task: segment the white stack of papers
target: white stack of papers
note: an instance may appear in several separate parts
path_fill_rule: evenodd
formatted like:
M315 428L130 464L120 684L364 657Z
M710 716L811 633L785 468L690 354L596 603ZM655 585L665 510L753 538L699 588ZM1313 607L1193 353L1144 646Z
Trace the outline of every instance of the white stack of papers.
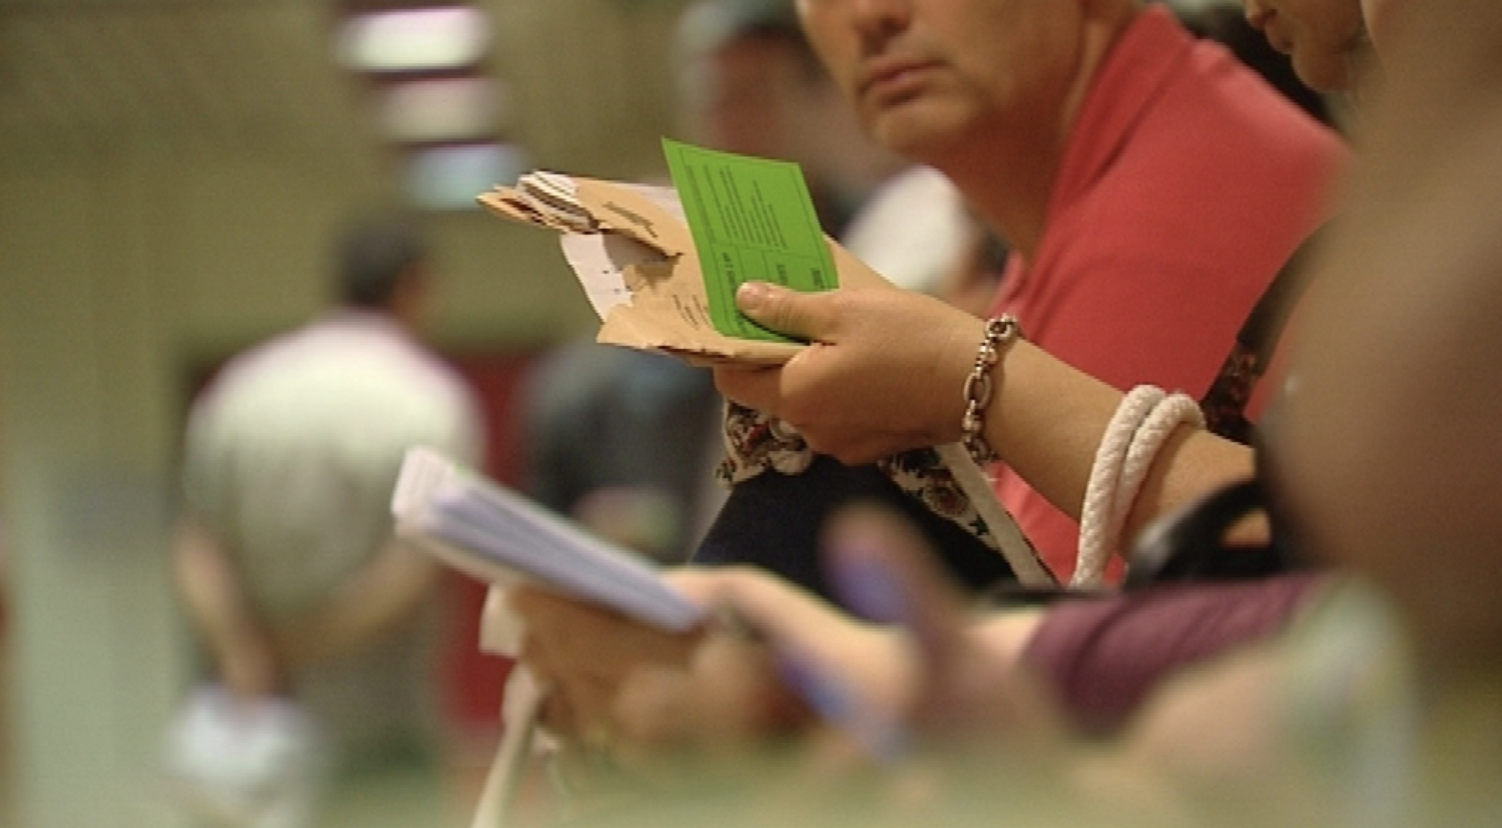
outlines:
M415 542L446 563L478 579L504 584L524 579L613 609L637 620L668 631L684 631L698 624L704 612L660 578L657 564L631 550L607 542L561 516L495 482L461 468L436 451L416 447L406 455L391 503L398 536Z

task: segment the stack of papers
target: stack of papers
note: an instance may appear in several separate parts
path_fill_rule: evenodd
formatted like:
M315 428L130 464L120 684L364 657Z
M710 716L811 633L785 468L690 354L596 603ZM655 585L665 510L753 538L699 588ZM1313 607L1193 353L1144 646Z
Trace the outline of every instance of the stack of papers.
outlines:
M704 611L662 580L657 565L631 550L610 543L505 487L460 467L430 448L413 448L406 455L391 502L397 534L470 576L502 585L527 580L616 610L639 621L669 631L686 631L702 621Z

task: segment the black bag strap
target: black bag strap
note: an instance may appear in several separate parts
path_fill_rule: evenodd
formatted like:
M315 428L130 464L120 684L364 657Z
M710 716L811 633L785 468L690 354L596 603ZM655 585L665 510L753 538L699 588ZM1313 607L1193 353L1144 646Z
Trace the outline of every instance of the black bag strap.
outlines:
M1252 424L1246 416L1246 408L1256 384L1268 369L1293 309L1311 280L1308 264L1312 250L1324 234L1322 230L1316 230L1298 247L1275 276L1252 309L1238 332L1236 339L1215 380L1200 401L1208 429L1220 436L1250 445Z

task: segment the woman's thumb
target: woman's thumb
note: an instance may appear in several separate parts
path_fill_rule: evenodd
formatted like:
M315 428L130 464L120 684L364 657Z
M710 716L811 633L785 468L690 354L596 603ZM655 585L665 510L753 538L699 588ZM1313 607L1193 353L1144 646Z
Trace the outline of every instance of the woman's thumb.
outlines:
M736 298L738 308L754 322L784 335L807 341L821 340L825 331L814 311L817 306L818 295L803 293L766 282L746 282L737 289Z

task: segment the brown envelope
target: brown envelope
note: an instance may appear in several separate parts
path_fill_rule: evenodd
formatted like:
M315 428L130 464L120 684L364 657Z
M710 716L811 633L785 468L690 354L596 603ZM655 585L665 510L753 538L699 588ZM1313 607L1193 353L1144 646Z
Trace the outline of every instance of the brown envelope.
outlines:
M707 292L691 233L685 221L632 185L590 178L564 177L574 188L572 199L555 197L551 190L540 200L537 192L502 186L477 198L492 213L505 219L552 229L561 233L617 233L662 253L662 261L626 264L622 274L631 302L614 306L604 316L597 338L598 342L669 353L695 364L774 365L784 363L806 345L746 339L721 334L711 322ZM827 239L842 287L896 287L831 239Z

